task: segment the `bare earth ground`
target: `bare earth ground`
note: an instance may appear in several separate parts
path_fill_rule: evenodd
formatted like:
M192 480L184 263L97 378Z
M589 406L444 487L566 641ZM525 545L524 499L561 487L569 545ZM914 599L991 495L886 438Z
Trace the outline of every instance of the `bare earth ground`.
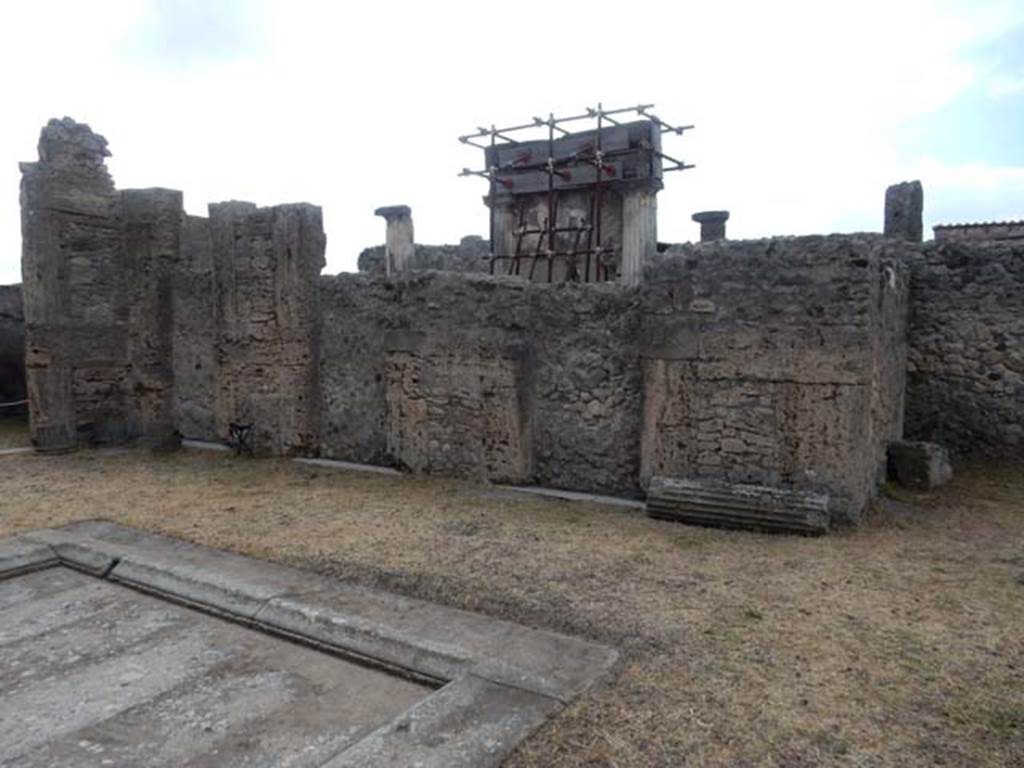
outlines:
M590 637L620 647L625 657L617 679L573 704L510 757L510 766L1024 766L1024 466L963 469L952 484L932 495L899 494L859 529L815 539L724 532L653 521L634 511L596 505L506 497L466 482L432 478L393 478L305 467L283 460L247 460L221 454L190 452L159 456L138 452L85 451L66 456L0 456L0 536L85 518L102 518L534 625ZM25 441L12 431L0 431L8 445Z

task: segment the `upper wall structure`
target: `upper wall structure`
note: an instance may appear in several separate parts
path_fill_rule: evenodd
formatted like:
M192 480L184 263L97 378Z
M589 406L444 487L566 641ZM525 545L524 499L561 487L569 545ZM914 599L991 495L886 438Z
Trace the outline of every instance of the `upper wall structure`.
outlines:
M909 435L973 435L954 444L1000 456L1006 445L1019 445L1021 327L991 301L1013 313L1020 298L1020 254L1010 245L998 253L917 243L909 236L843 235L734 241L723 238L646 253L636 282L532 282L519 277L411 268L398 273L323 275L325 241L320 208L305 204L261 207L238 201L210 204L208 218L185 215L180 192L161 189L116 191L105 168L106 142L87 127L65 118L42 129L39 162L23 164L24 290L29 393L33 439L41 449L69 448L79 443L140 439L161 447L181 437L225 441L246 428L257 454L318 456L499 481L642 497L655 476L766 487L827 497L829 517L836 522L858 520L884 474L887 444L904 434L904 392ZM448 253L416 248L408 258L466 263L487 247L481 240ZM929 402L948 402L959 414L955 424ZM967 355L960 337L985 340L982 349Z

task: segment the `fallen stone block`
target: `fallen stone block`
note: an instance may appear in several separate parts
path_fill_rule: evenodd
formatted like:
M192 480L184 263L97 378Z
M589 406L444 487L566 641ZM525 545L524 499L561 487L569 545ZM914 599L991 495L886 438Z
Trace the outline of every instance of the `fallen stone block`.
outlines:
M949 481L954 476L948 453L944 447L935 443L920 441L898 441L890 444L888 452L890 474L900 485L917 490L930 490Z
M762 486L726 483L721 481L659 477L651 478L646 504L648 516L655 518L707 526L774 532L814 534L826 533L829 526L829 497L822 493L781 489Z

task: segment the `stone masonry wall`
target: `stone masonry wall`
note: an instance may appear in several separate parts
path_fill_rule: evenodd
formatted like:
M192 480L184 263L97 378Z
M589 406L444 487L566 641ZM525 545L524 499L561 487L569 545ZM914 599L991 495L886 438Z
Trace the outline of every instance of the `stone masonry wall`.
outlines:
M838 518L856 518L884 470L886 444L901 432L907 278L902 244L879 236L834 237L715 243L669 249L638 289L614 285L529 283L509 278L425 272L400 280L348 275L320 279L323 323L320 371L324 416L320 453L339 458L585 490L637 494L654 473L830 491Z
M402 280L351 275L320 279L323 312L320 381L324 405L321 453L335 457L402 466L409 469L523 481L533 475L527 389L531 377L527 342L529 307L524 285L484 277L464 276L441 272L421 272Z
M649 265L640 285L530 282L510 277L428 269L432 254L398 279L372 274L323 276L325 242L320 209L306 204L261 208L239 201L210 205L208 219L184 215L181 194L170 189L116 191L104 165L106 141L68 119L50 122L41 135L38 162L22 164L23 254L26 368L33 438L40 447L63 448L85 438L101 441L142 437L158 445L177 436L227 440L232 422L253 423L255 449L268 454L308 454L503 481L639 496L653 475L709 479L829 492L836 520L856 520L882 477L887 443L901 436L909 332L906 435L939 440L967 455L1024 456L1024 267L1021 244L918 244L872 234L728 241L669 247ZM475 265L487 245L475 240L437 258Z
M26 330L26 367L32 437L38 446L58 449L74 446L80 433L94 439L127 434L128 348L128 309L124 275L126 271L120 200L105 166L106 141L87 127L67 119L50 121L40 134L38 162L22 164L21 198L23 247L22 264Z
M173 445L175 441L173 342L174 316L173 288L180 255L180 238L183 216L182 192L164 189L121 191L121 205L125 255L125 281L128 337L128 413L129 433L154 446Z
M259 208L249 203L228 202L209 206L214 283L214 330L216 337L216 362L214 412L216 434L226 440L231 422L253 424L254 447L262 453L287 454L302 451L316 444L319 430L320 400L316 368L320 321L317 278L324 265L325 240L320 208L303 204Z
M883 474L887 441L900 436L905 349L902 340L906 309L907 280L900 243L876 236L835 236L716 242L670 248L648 272L643 311L644 421L641 477L660 475L706 478L830 492L838 519L857 517Z
M81 442L119 442L136 439L155 447L175 444L180 436L228 440L231 422L253 424L252 445L261 452L280 454L316 449L321 405L316 371L320 322L317 279L324 264L325 240L320 209L306 204L259 208L247 202L210 205L210 219L185 216L181 192L163 189L117 191L106 168L107 142L85 125L67 118L52 121L41 131L38 162L21 164L26 368L33 441L40 449L69 449Z
M960 456L1024 460L1024 242L968 242L928 243L911 263L913 270L909 332L906 431L908 437L941 442Z
M638 490L639 405L636 294L611 286L529 284L513 278L421 272L402 280L350 275L320 279L323 320L320 378L324 407L321 454L359 461L393 464L419 471L447 472L513 482L536 482L602 491L633 492Z
M209 218L186 216L183 222L180 239L181 251L173 292L174 318L173 365L175 378L174 405L176 427L184 437L208 441L218 439L215 421L216 383L216 357L217 339L215 315L213 261Z

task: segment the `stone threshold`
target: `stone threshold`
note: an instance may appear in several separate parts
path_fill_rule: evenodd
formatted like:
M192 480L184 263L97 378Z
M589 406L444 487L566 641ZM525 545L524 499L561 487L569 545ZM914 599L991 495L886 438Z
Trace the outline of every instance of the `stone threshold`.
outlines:
M31 446L21 446L17 447L5 448L0 449L0 456L17 455L34 452L36 450Z
M614 649L579 639L389 593L346 584L316 574L106 522L88 521L0 540L0 580L43 568L68 567L364 663L437 686L432 694L323 764L321 768L407 765L464 767L497 765L536 728L615 669L620 655Z
M621 497L609 496L537 486L494 485L494 488L511 493L535 495L560 500L579 502L585 502L624 507L641 510L645 509L645 501Z

